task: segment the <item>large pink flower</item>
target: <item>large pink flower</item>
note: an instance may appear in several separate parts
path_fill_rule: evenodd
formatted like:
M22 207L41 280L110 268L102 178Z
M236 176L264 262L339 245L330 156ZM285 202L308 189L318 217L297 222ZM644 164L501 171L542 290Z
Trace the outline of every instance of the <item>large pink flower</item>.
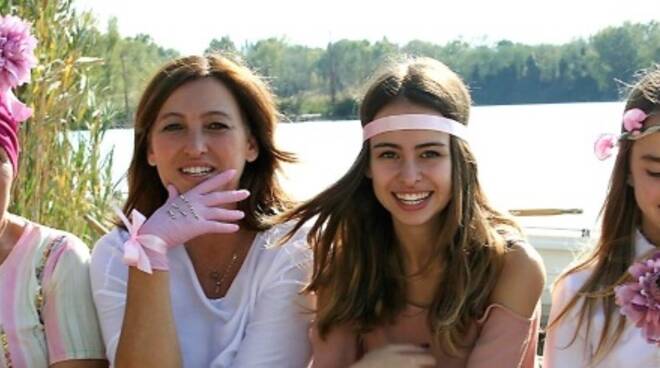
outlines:
M594 145L594 152L597 158L602 161L606 159L611 156L613 151L617 144L618 137L612 134L602 134L596 141Z
M8 89L4 94L0 94L0 103L11 115L16 122L20 123L26 120L32 116L32 109L28 107L14 95L11 89Z
M36 65L37 61L34 55L34 49L38 41L30 33L30 24L25 22L19 18L14 16L0 17L0 91L16 87L29 81L31 76L30 69Z
M628 110L624 113L623 120L623 125L625 130L632 133L640 130L643 126L643 121L648 117L646 113L642 110L638 108L635 108Z
M653 343L660 346L660 250L653 255L653 256L646 260L635 263L629 267L628 272L633 276L633 281L624 284L615 288L615 294L616 302L620 307L620 313L627 317L638 327L642 329L642 334L649 343Z

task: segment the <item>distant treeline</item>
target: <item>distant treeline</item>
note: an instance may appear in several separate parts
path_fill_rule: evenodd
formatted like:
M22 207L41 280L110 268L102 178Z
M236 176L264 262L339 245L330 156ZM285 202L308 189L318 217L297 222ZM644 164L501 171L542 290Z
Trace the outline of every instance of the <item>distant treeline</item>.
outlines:
M292 44L283 38L269 38L237 47L228 36L212 40L206 52L216 51L241 57L252 67L268 78L279 99L281 110L292 120L311 117L334 118L354 118L357 110L356 99L370 74L385 61L403 54L428 56L441 60L462 76L470 86L475 103L479 105L601 101L618 99L623 82L632 81L635 72L660 61L660 27L658 22L653 21L647 24L629 23L604 29L587 39L578 39L562 45L527 45L504 40L491 45L474 45L458 40L442 45L416 40L401 46L384 39L373 43L365 40L340 40L328 43L325 49ZM111 22L108 32L99 36L111 40L99 56L108 58L106 77L109 81L110 95L115 98L122 111L133 111L137 97L150 73L165 60L178 54L172 50L165 50L154 44L148 36L119 38L115 23ZM127 75L127 83L122 82L121 74Z

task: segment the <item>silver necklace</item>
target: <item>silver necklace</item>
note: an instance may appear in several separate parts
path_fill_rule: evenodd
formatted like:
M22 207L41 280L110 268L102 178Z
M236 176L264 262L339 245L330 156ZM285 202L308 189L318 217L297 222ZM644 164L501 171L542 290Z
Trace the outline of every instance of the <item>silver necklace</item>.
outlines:
M239 257L237 251L235 250L232 255L232 257L230 261L221 274L219 271L214 271L210 272L209 276L214 282L214 293L215 295L219 294L221 290L225 280L230 273L231 270Z

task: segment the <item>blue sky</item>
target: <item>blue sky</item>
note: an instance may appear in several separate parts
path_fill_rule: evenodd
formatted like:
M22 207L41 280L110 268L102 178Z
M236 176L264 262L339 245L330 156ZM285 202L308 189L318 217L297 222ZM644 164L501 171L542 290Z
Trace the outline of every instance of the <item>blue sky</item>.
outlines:
M392 1L382 0L269 0L226 1L216 0L155 1L137 0L76 0L78 9L90 10L98 16L100 28L105 29L109 17L118 17L120 33L128 36L140 33L149 34L158 43L186 54L202 52L212 39L228 35L238 44L271 37L284 37L293 43L311 46L325 46L328 42L345 38L376 40L386 37L391 41L402 44L414 38L441 44L459 38L472 43L486 44L505 39L531 44L544 43L561 43L591 35L604 27L620 25L626 21L639 22L660 21L660 11L657 0L604 0L598 1L564 0L541 1L505 0L480 1L472 0L437 0L433 1L409 0Z

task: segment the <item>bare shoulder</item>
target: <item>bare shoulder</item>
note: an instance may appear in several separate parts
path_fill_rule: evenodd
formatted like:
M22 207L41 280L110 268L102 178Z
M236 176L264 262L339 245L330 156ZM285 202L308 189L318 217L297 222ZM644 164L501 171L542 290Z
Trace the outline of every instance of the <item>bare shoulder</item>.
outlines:
M493 303L500 304L508 308L514 312L522 316L528 317L532 316L535 310L545 286L545 268L542 259L536 250L529 243L520 241L511 246L505 254L501 271L495 288L491 297Z

